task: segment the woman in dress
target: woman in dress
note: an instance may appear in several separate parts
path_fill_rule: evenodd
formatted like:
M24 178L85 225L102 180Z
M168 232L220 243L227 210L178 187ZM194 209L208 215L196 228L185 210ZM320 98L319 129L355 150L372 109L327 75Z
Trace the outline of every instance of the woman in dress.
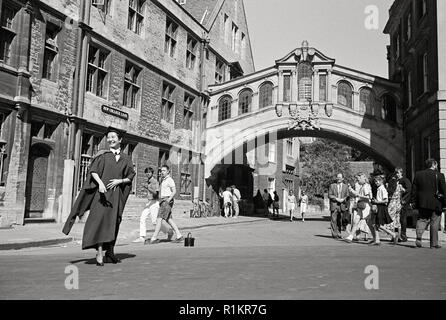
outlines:
M402 168L397 168L394 175L390 181L388 190L390 199L388 207L388 212L393 221L389 224L385 225L384 228L388 230L396 233L398 239L401 239L401 228L400 215L402 208L402 194L406 191L403 187L399 182L399 173L402 178Z
M372 198L372 190L367 178L364 173L359 173L357 176L358 185L355 184L355 190L349 184L349 190L350 194L356 198L356 213L352 221L352 227L349 235L344 239L348 242L352 242L358 230L365 232L367 228L365 228L366 222L369 219L371 206L370 207L370 202Z
M93 248L97 250L96 258L97 266L103 266L104 250L105 252L105 257L113 263L117 263L121 261L114 255L114 248L118 233L123 211L131 189L131 183L135 174L132 161L130 157L122 153L120 147L122 139L122 133L113 129L109 129L107 133L107 142L109 146L109 150L100 151L93 160L90 166L87 178L67 220L63 230L65 234L69 233L75 221L76 216L82 217L86 210L91 210L84 228L82 242L82 250Z
M392 219L389 214L387 205L388 203L388 193L384 185L384 179L380 176L375 177L375 178L375 183L377 187L376 198L372 199L372 204L377 207L373 210L372 209L371 220L372 228L370 228L372 232L373 240L371 244L376 245L380 245L379 231L382 231L388 234L393 238L393 242L396 243L397 239L398 239L395 233L382 227L392 222Z
M292 223L293 219L294 211L296 207L296 199L294 195L293 190L289 190L289 193L287 197L287 209L290 215L290 220Z

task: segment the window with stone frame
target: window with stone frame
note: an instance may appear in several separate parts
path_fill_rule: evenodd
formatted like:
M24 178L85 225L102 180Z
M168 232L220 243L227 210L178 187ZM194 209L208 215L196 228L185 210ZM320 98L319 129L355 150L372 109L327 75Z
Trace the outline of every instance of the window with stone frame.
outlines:
M142 30L144 20L144 16L145 0L129 0L128 22L128 29L131 30L137 34L140 35Z
M191 187L192 185L191 172L192 152L189 151L187 157L183 162L181 165L180 190L180 194L183 195L191 195Z
M387 94L383 96L382 101L381 116L383 120L387 120L392 122L396 122L397 120L396 114L397 112L396 101L391 95Z
M187 40L186 62L186 67L189 69L193 70L195 66L197 51L197 46L198 42L192 36L188 35Z
M247 113L249 113L251 109L252 99L252 91L248 89L246 89L241 92L239 96L239 114L241 115Z
M241 58L243 61L246 57L246 37L244 33L242 31L241 36L241 53L240 51Z
M78 185L77 187L79 191L87 177L89 167L93 158L97 154L100 145L103 138L98 134L84 132L82 136L81 153L81 157L79 171Z
M137 108L139 103L139 95L140 89L139 82L139 76L141 72L141 68L128 61L126 61L124 81L123 105L129 108Z
M269 82L265 82L267 83L262 84L259 90L259 108L264 108L272 105L272 98L273 88L273 84Z
M290 102L291 100L291 75L287 74L286 73L283 77L283 101L286 102Z
M231 118L231 107L232 101L231 97L227 96L224 97L219 100L218 115L218 122L223 121Z
M90 43L89 51L87 72L86 91L90 92L100 97L107 98L108 71L108 60L109 52L106 50L95 46Z
M185 92L184 97L184 109L183 124L183 128L187 130L192 130L193 118L193 105L195 98L195 97Z
M238 48L238 42L237 44L238 38L238 27L233 22L232 26L231 41L231 47L232 51L237 52Z
M319 77L319 101L327 101L327 79L328 79L326 74L320 74Z
M102 11L104 15L107 15L111 13L111 1L113 0L93 0L92 3L93 6L97 8L98 8L98 10Z
M221 83L225 81L225 64L221 60L217 58L216 60L215 81L217 83Z
M173 123L173 117L175 105L174 98L173 94L175 90L175 86L172 85L164 81L163 85L162 89L163 89L162 93L161 106L161 119L165 120L166 122Z
M10 65L13 62L11 61L13 48L16 39L17 33L17 13L20 10L11 3L7 1L3 1L1 16L0 39L0 62Z
M134 156L134 151L136 147L136 144L130 143L121 143L120 149L121 148L121 153L128 155L132 161L135 174L135 176L132 181L132 188L130 192L131 194L135 194L136 192L136 184L138 177L138 173L137 169L136 160Z
M298 65L298 100L301 101L307 101L307 100L312 98L312 76L313 72L311 63L307 62L303 62Z
M360 97L359 110L361 113L365 113L370 115L374 115L374 104L375 96L373 92L370 88L362 88L360 91Z
M292 158L293 154L293 138L290 138L286 139L286 152L287 156L291 156Z
M59 51L57 43L57 36L60 30L59 27L47 21L46 27L45 42L44 50L43 67L42 78L49 80L54 81L56 80L55 67L57 55Z
M338 83L338 97L337 101L339 105L352 109L353 107L352 101L353 91L352 87L349 83L345 81L342 81Z
M174 57L177 43L177 37L178 25L171 20L171 19L167 18L166 21L165 39L165 43L164 52L172 57Z

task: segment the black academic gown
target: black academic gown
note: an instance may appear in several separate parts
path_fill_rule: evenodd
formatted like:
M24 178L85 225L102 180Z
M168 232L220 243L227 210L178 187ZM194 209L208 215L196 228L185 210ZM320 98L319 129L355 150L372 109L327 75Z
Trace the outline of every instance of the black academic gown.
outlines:
M133 164L130 157L124 154L120 154L120 158L117 162L113 153L109 151L101 151L93 160L90 166L87 178L75 202L71 212L62 230L65 235L69 233L77 217L81 218L86 211L91 210L84 228L82 243L82 249L97 248L98 244L102 243L106 251L109 246L114 246L118 233L124 207L131 190L131 184L121 184L114 190L110 189L104 194L99 193L97 182L91 176L91 172L96 172L106 186L111 179L123 179L127 178L132 180L135 174L133 168Z

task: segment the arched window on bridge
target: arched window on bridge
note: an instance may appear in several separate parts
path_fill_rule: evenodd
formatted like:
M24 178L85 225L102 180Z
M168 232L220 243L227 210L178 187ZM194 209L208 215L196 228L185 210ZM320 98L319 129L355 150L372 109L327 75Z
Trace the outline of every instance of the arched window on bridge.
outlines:
M231 118L231 108L232 98L229 96L224 96L224 97L220 99L219 103L218 114L218 122L223 121L228 119Z
M359 110L361 113L365 113L370 115L374 114L373 110L374 106L375 96L373 92L370 88L364 88L360 90L360 99Z
M252 91L248 89L244 90L239 94L239 115L244 114L250 112L251 108L252 100Z
M264 108L272 105L273 84L269 82L265 82L267 83L262 84L259 90L259 108Z
M311 64L308 62L303 62L298 65L298 97L299 101L311 99L312 95L312 76L313 72Z
M338 83L338 87L337 94L338 92L338 97L337 101L339 105L349 108L353 109L352 100L352 96L353 92L352 87L347 81L341 81Z
M382 119L394 122L396 122L397 119L396 114L396 102L394 98L390 95L387 94L383 96L382 100L382 104L381 113Z

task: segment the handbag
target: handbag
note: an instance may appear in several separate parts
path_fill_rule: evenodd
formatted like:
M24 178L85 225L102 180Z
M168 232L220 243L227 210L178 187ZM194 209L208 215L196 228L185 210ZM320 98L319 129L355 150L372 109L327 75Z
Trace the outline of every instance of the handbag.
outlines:
M357 206L357 208L362 210L366 208L366 202L364 201L358 201Z

